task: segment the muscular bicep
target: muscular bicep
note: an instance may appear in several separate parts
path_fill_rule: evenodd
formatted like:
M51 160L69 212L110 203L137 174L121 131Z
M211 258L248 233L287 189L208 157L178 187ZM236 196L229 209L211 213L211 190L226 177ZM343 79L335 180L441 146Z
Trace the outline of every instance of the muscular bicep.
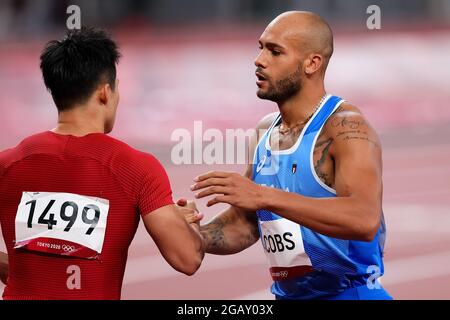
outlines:
M345 112L334 118L328 126L328 128L332 133L333 142L332 153L335 164L335 188L338 196L353 197L381 212L382 181L381 148L379 139L376 133L359 112Z

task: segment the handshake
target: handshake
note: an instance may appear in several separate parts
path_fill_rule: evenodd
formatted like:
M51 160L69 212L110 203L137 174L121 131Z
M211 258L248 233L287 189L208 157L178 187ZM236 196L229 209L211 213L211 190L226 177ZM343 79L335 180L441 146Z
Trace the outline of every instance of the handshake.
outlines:
M187 223L191 225L195 225L199 230L200 227L200 221L203 219L204 215L198 211L198 210L194 201L189 201L186 199L182 198L177 201L177 206L179 207L180 211L183 215Z
M254 212L265 207L265 199L269 198L266 193L266 189L259 185L254 183L247 175L243 175L233 172L228 172L212 171L199 176L194 179L194 184L190 187L191 191L196 192L195 197L197 199L213 196L207 203L208 208L216 204L221 203L229 204L232 208L230 213L224 212L225 216L232 216L236 213L250 212L252 216L255 216ZM182 198L177 201L177 205L184 217L186 221L198 231L200 231L200 222L205 216L199 212L194 201L189 201L186 199ZM225 219L232 220L240 225L237 228L246 230L246 219ZM256 221L253 217L250 230L254 230L253 225L257 225Z
M258 220L256 214L257 210L263 209L266 201L270 196L266 193L272 191L251 181L249 174L241 175L234 172L228 172L212 171L199 176L194 179L194 183L190 188L195 194L195 199L210 197L206 205L210 207L220 203L230 205L227 209L215 215L213 219L200 227L200 221L205 217L198 210L194 201L189 201L183 198L177 201L178 215L182 215L184 219L199 238L193 237L202 242L201 247L196 249L204 253L225 255L238 253L255 243L259 238ZM182 240L183 249L185 253L186 240Z

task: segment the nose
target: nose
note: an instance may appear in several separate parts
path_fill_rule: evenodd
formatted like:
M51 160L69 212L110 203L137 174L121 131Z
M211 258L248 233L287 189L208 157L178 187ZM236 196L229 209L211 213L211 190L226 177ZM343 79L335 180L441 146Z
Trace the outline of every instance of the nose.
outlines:
M266 68L267 65L264 59L264 54L263 56L264 50L261 50L257 57L255 58L254 63L256 67Z

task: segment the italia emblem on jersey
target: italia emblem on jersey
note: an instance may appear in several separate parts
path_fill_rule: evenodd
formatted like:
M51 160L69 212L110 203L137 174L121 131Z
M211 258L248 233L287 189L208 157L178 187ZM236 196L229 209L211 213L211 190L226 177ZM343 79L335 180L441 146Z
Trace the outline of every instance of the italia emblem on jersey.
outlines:
M109 209L109 201L105 199L68 193L34 192L23 192L18 208L15 222L16 242L14 248L82 258L96 258L102 251Z
M293 174L295 174L297 170L297 164L295 163L292 164L292 169L291 170Z

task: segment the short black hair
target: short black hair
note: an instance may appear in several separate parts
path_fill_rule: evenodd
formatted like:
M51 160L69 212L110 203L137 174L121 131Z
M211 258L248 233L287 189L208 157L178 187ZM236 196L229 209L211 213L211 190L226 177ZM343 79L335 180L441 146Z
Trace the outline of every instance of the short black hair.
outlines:
M59 112L71 109L74 105L86 102L100 83L109 83L114 91L116 78L116 66L121 56L117 45L105 30L91 27L83 27L80 29L69 30L64 39L59 41L55 40L48 42L40 57L40 65L45 85L48 90L51 94Z

